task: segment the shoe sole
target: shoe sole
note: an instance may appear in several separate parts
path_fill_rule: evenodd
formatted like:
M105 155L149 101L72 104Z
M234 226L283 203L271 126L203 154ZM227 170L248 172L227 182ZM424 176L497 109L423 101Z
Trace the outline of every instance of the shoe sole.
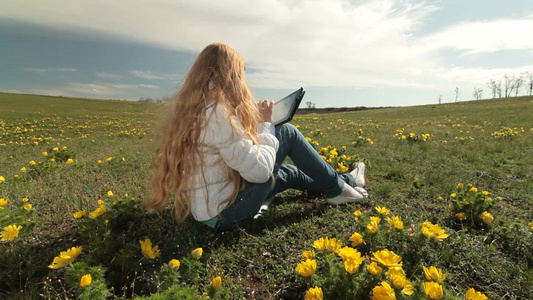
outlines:
M355 177L355 183L357 187L363 188L365 185L365 178L364 180L365 174L365 164L362 162L358 162L356 166L357 170L357 173Z
M353 203L361 201L365 199L354 198L342 196L341 197L340 195L335 197L326 199L326 202L333 205L339 205L349 203Z

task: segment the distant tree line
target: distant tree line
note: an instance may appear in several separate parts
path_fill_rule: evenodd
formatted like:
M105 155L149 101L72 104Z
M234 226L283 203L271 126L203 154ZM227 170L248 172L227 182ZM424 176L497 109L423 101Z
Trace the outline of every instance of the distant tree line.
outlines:
M533 72L527 72L517 76L505 74L502 79L496 80L490 79L487 85L492 94L492 98L505 98L513 96L517 97L520 91L524 86L526 94L527 95L531 96L533 92Z
M141 102L147 102L160 103L168 101L169 97L167 96L162 96L164 97L154 99L150 97L144 98L145 97L140 97L138 101Z
M500 98L517 97L522 90L527 95L531 96L533 93L533 72L526 72L519 75L511 75L505 74L502 79L496 80L492 79L487 82L487 86L493 98ZM483 99L484 89L479 87L475 87L472 95L475 100ZM459 86L454 89L455 95L455 102L458 102L459 90ZM442 101L442 95L439 95L438 102L440 105Z

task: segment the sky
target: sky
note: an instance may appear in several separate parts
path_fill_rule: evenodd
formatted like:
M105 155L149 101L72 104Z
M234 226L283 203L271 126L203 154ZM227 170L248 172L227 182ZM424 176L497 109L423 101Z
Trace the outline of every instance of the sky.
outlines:
M246 80L256 99L279 99L300 87L307 90L303 102L310 102L319 107L353 107L408 106L428 104L455 102L458 87L458 101L472 100L474 87L484 89L484 99L492 96L487 86L488 80L502 80L504 75L519 76L527 72L533 73L533 1L527 0L398 0L227 0L223 1L145 0L22 0L0 2L0 92L72 96L76 97L137 100L141 98L162 98L176 93L200 51L211 42L222 42L234 47L244 58L247 65Z

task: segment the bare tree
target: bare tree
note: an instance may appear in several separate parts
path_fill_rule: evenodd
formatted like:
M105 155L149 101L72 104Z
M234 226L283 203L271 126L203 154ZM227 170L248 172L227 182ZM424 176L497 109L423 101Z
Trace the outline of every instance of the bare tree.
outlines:
M518 78L513 75L509 75L505 74L504 77L504 83L503 81L504 87L504 94L506 98L511 96L512 92L512 91L516 89L517 83L519 80L519 78Z
M514 83L515 97L517 97L520 89L524 82L524 80L522 76L518 76L520 77L517 77Z
M487 85L489 89L492 93L492 98L496 98L497 92L497 82L495 80L491 79L487 84Z
M529 92L529 96L531 96L533 91L533 73L529 72L526 72L524 76L525 77L527 81L526 83L526 87L527 87Z
M315 109L316 108L316 104L310 101L308 101L307 103L306 101L307 108L311 109Z
M442 102L442 95L439 95L438 99L438 103L441 104Z
M496 85L496 91L499 98L502 98L502 84L501 80L497 82Z
M459 90L459 89L457 86L455 89L455 102L459 101L458 100L458 97L460 93Z
M483 89L481 88L474 88L473 97L477 100L478 100L482 99L483 95Z

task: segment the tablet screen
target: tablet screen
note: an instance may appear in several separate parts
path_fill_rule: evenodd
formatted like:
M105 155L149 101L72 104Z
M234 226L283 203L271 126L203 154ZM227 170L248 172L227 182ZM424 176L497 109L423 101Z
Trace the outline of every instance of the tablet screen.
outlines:
M301 88L283 98L279 100L274 102L273 115L273 124L276 125L284 123L290 121L294 115L303 97L304 92L302 88Z

